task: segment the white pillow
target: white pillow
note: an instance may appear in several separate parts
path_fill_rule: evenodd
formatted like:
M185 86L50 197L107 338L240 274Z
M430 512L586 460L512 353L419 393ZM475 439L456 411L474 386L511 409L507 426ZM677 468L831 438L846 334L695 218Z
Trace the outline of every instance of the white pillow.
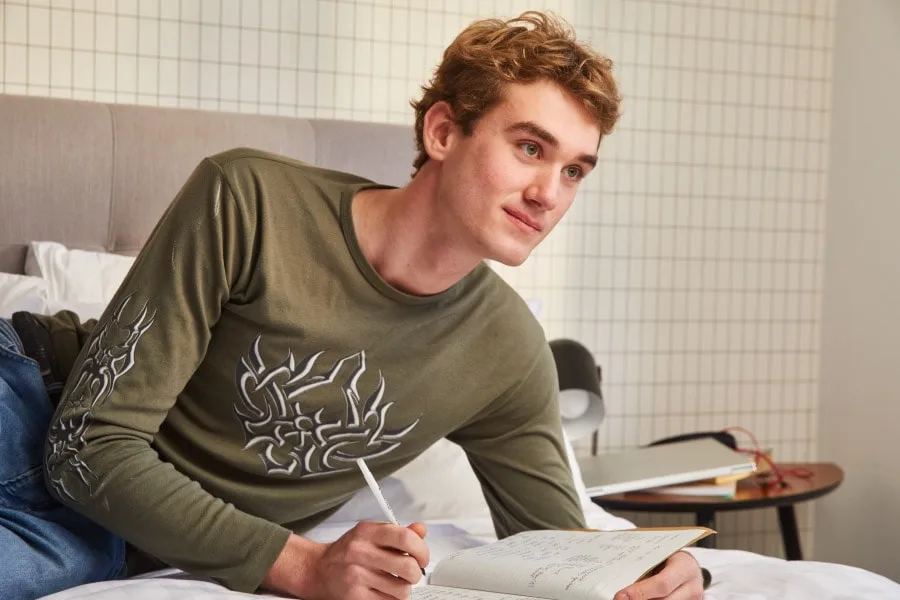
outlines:
M399 521L403 522L478 517L489 517L490 513L478 482L463 450L457 445L442 438L411 462L391 475L379 481L384 496ZM328 520L336 522L385 519L371 491L366 486Z
M69 310L77 314L83 322L89 319L99 319L108 304L102 303L87 303L57 300L50 299L50 281L43 278L16 274L0 273L0 318L10 318L14 312L25 311L37 314L46 314L51 315L62 310Z
M40 313L46 310L49 298L49 282L42 278L16 274L0 273L0 318L10 318L13 313L19 311L25 311Z
M589 528L608 530L630 529L635 527L635 524L623 518L612 515L593 502L587 491L573 447L564 430L565 445L570 467L572 471L575 487Z
M489 518L490 513L479 483L462 448L446 439L441 439L406 466L378 483L399 522ZM592 502L588 495L569 438L565 437L567 455L582 509L590 526L599 529L620 529L634 527L629 521L611 515ZM364 487L346 504L322 524L350 522L365 520L384 520L384 516L369 489Z
M37 241L30 243L26 257L25 274L42 277L49 281L51 300L87 304L105 304L110 301L130 269L135 259L134 257L102 252L97 252L69 249L57 242Z

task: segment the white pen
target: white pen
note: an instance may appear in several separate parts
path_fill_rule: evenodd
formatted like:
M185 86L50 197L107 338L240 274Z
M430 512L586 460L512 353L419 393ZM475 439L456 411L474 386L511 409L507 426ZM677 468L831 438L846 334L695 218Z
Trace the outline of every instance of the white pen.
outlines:
M377 502L385 515L392 524L399 525L378 484L368 467L363 459L357 459L357 463L366 481L368 486L374 495ZM425 576L426 572L424 568L421 568L422 575Z

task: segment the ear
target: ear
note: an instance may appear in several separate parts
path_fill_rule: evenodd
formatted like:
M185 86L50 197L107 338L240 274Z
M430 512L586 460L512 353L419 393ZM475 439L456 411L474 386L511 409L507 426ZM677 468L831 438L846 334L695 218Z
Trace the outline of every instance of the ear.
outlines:
M425 114L423 128L423 138L424 148L429 157L434 160L441 161L449 154L458 131L452 110L448 103L443 100L432 105Z

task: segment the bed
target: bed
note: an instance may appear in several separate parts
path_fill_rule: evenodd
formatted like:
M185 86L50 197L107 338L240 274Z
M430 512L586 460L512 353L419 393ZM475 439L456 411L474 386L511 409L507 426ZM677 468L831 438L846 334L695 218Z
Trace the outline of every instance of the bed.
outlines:
M453 551L486 543L495 539L491 522L476 479L469 469L463 452L450 442L441 441L415 461L382 482L385 494L401 522L424 520L429 527L428 541L433 563ZM705 600L844 600L900 598L900 585L880 576L854 567L806 561L788 561L742 551L692 548L691 553L713 574L713 582L705 594ZM131 600L234 600L260 597L230 591L210 581L191 577L173 568L129 580L92 584L49 596L43 600L111 600L127 596ZM332 518L308 533L309 537L324 542L335 540L360 519L382 520L381 513L367 490L362 490ZM592 504L585 490L572 450L568 447L578 489L588 526L599 529L621 529L633 527L632 523L608 513ZM434 473L441 473L441 486L433 485ZM455 494L442 493L452 488Z
M0 292L0 316L13 310L51 311L68 307L87 317L98 315L161 213L198 161L204 156L236 146L252 146L331 168L351 171L388 183L401 184L408 178L414 152L411 131L404 126L117 105L48 98L0 95ZM428 539L434 561L454 550L490 541L494 536L486 505L462 451L444 440L383 483L385 491L401 521L423 520L430 528ZM875 574L851 567L813 562L790 562L741 551L693 549L694 555L713 573L713 583L705 597L711 600L817 600L861 598L900 598L900 585ZM127 597L133 600L208 600L259 597L231 592L211 582L170 569L127 580L83 586L46 597L50 600L104 600ZM365 489L337 513L307 535L323 541L335 539L360 519L381 519L381 513ZM634 525L591 504L572 460L588 525L600 529L628 528ZM435 474L440 474L442 486L433 485ZM455 489L453 495L437 493L443 489Z

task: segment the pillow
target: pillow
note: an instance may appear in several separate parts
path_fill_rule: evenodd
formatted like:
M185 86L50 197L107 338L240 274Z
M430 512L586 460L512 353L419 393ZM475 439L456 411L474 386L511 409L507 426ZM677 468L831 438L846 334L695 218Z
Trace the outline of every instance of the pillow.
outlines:
M49 298L49 282L42 278L16 274L0 273L0 318L10 318L13 313L19 311L26 311L38 313L46 311Z
M408 464L379 482L385 498L400 522L477 517L489 517L490 513L477 479L462 448L446 439L441 439ZM366 520L384 520L384 516L371 491L366 487L355 494L351 500L330 517L328 521L339 522ZM441 485L436 485L435 477L439 478Z
M565 444L570 467L572 471L574 482L585 517L588 528L609 530L628 529L634 528L635 524L623 518L612 515L593 502L587 492L572 444L564 432Z
M441 439L410 463L378 483L399 522L428 521L479 518L490 518L490 513L479 483L462 448L446 439ZM620 529L634 527L629 521L614 517L592 502L588 495L569 439L564 433L567 455L581 505L590 527L601 529ZM322 524L368 520L384 520L384 516L370 490L364 487Z
M134 257L102 252L97 252L69 249L57 242L36 241L30 243L26 257L25 274L42 277L48 281L50 287L49 296L52 301L72 302L84 304L105 304L110 301L130 269L135 259Z

